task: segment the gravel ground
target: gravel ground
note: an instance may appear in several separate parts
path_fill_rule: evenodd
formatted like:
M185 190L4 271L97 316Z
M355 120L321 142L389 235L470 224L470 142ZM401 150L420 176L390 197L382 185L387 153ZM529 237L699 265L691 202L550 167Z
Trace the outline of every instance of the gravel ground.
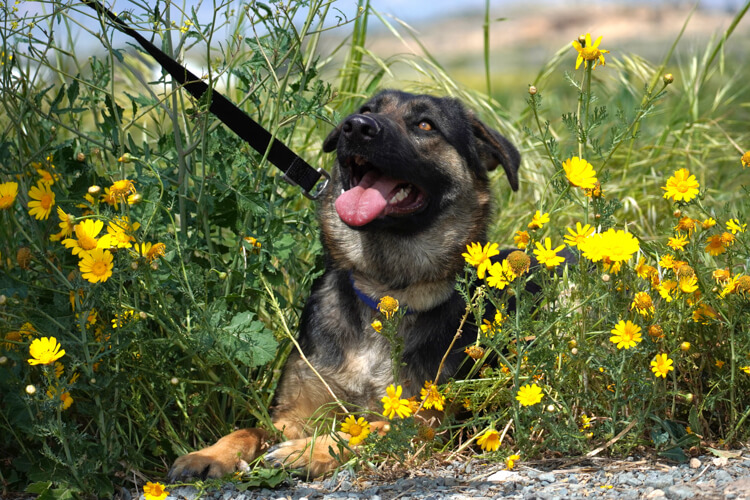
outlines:
M618 461L602 458L579 460L550 460L527 463L520 462L513 471L506 471L503 464L483 462L479 459L457 462L425 465L415 469L392 471L388 474L342 471L332 477L318 481L307 482L291 480L277 489L257 489L240 492L230 482L220 489L198 495L194 487L186 486L168 488L170 495L167 500L194 500L200 498L211 500L287 499L370 499L374 500L409 499L449 499L462 500L492 498L527 499L607 498L618 499L725 499L750 500L750 453L746 450L730 458L707 456L693 458L688 464L674 465L652 460L627 459Z

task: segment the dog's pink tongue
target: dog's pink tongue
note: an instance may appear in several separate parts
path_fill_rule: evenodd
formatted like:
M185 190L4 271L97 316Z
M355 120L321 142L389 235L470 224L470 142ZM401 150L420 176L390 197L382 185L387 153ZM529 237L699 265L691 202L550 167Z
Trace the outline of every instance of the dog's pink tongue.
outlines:
M400 181L384 176L371 169L362 179L358 185L341 194L335 201L335 208L340 218L350 226L362 226L377 218L383 211L387 205L387 197Z

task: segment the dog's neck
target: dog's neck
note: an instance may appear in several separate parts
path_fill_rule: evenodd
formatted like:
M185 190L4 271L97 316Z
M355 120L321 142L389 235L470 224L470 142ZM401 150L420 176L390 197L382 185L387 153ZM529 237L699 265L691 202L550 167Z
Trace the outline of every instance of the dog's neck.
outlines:
M402 307L406 307L409 312L421 312L430 310L446 301L452 296L454 289L454 281L422 282L411 284L404 288L395 289L357 272L350 272L350 282L362 301L372 308L382 297L387 296L395 298Z

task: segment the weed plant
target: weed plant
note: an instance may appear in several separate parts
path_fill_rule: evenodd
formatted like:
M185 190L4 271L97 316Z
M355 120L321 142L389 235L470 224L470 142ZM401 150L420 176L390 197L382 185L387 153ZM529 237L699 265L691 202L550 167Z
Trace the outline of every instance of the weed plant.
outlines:
M348 465L389 462L410 463L441 453L455 457L484 452L508 465L549 452L627 454L638 448L681 461L704 446L734 445L746 440L750 401L750 294L747 190L749 94L739 61L724 60L723 51L748 8L747 4L724 34L687 61L672 62L673 45L658 66L584 36L554 56L529 88L526 110L510 113L485 93L460 87L432 55L379 57L366 48L368 22L376 18L397 37L419 39L406 25L386 19L361 1L354 13L327 1L216 4L208 18L176 4L132 4L134 11L121 13L126 21L175 57L202 61L199 74L314 165L330 166L319 147L329 127L377 88L391 86L459 97L524 150L521 196L496 188L498 218L489 241L467 247L467 267L456 285L468 303L461 332L480 331L478 342L467 351L465 380L426 381L421 400L400 398L397 324L404 311L384 298L381 317L371 326L394 340L394 384L383 396L383 413L341 414L325 428L348 432L339 445L356 451ZM24 490L51 498L109 496L136 477L161 478L175 457L212 442L237 426L272 427L267 410L312 281L323 271L313 204L273 173L262 154L251 150L151 64L151 60L78 2L41 3L45 13L25 14L21 3L1 7L0 226L0 473L3 493ZM239 479L244 487L276 484L281 476L259 468ZM331 30L351 30L348 42L321 54L320 36ZM451 409L440 427L429 427L422 416L429 409ZM488 262L498 247L521 248L505 265ZM369 421L388 418L390 433L369 432ZM418 81L397 81L399 66L417 73ZM564 74L567 86L545 86L557 74ZM542 286L539 295L526 292L530 280ZM559 262L564 246L577 259ZM82 45L101 48L82 58ZM490 302L500 313L485 319ZM541 267L526 267L532 254Z

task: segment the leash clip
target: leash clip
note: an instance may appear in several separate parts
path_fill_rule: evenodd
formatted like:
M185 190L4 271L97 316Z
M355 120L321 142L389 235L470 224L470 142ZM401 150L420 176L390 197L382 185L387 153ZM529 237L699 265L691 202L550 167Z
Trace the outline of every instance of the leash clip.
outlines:
M316 200L324 193L327 188L331 178L329 173L321 167L315 170L320 174L323 179L321 184L320 178L317 182L309 191L304 189L299 183L285 173L283 173L282 178L291 185L302 188L302 194L309 199Z

